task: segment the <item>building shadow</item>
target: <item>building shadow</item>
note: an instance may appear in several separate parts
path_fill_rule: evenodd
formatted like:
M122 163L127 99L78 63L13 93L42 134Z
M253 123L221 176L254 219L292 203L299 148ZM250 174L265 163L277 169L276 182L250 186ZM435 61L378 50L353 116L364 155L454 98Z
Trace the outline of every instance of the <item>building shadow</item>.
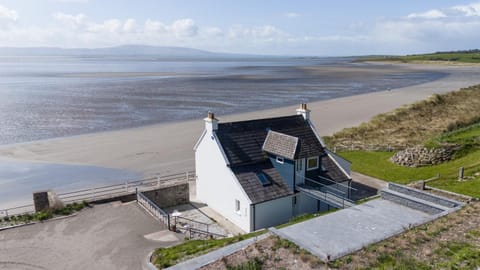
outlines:
M377 195L378 191L377 189L364 184L358 182L352 181L351 186L354 190L352 190L351 195L351 200L356 201L360 200Z

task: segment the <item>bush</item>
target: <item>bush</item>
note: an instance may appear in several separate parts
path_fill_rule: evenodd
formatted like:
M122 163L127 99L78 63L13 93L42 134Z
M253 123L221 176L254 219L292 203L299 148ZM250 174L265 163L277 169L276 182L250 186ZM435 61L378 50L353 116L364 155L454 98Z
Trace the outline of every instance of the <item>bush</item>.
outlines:
M35 219L41 221L43 221L49 219L53 216L52 213L53 212L47 211L45 212L37 212L35 215Z

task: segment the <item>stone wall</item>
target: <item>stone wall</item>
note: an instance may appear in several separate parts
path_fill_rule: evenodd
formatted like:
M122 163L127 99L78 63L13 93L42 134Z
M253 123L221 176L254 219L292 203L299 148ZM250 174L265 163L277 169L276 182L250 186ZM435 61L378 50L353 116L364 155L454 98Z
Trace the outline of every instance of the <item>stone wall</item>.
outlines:
M443 212L443 210L427 203L421 202L417 200L414 198L410 198L410 196L404 196L396 194L394 191L384 190L383 189L380 193L382 198L408 207L414 209L424 212L431 215L438 214L442 212Z
M432 165L440 164L447 161L451 160L454 153L454 147L445 147L428 149L428 148L421 146L416 146L414 147L410 147L398 152L394 155L390 159L393 163L404 166L411 167L416 167Z
M161 188L154 190L142 192L146 197L156 204L159 208L165 208L183 204L189 203L189 183L184 183L173 186Z
M389 183L388 185L389 189L397 192L401 193L421 199L427 201L446 207L453 208L459 205L456 202L437 196L436 195L424 192L408 187L402 185L398 185L393 183Z

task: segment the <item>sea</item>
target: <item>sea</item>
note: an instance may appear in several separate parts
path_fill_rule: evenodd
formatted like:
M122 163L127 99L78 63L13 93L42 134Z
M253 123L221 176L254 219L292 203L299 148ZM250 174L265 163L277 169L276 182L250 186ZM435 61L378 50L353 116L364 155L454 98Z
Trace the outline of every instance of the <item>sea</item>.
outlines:
M0 145L120 129L203 117L208 110L220 115L256 110L385 90L433 81L447 75L440 72L426 71L413 71L402 67L357 63L351 58L302 58L288 57L264 58L170 59L157 59L153 57L115 57L111 56L79 57L11 57L5 56L0 58Z
M0 147L4 145L134 127L203 117L208 110L222 115L335 98L404 87L436 80L448 75L441 72L425 70L414 70L395 65L359 63L348 57L327 58L309 57L191 58L164 59L146 56L93 56L89 57L0 56ZM31 192L48 189L62 192L108 184L115 184L142 177L138 172L90 166L3 160L0 164L0 210L22 204L31 203Z

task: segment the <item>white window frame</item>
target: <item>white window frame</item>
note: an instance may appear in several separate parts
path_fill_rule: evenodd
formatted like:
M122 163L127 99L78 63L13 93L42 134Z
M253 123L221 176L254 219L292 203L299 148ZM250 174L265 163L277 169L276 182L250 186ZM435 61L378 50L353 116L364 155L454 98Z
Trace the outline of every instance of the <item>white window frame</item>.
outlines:
M237 214L241 214L241 204L239 200L237 199L235 199L235 211Z
M284 164L284 158L280 156L276 156L276 162L282 164Z
M296 171L299 172L303 170L303 159L300 159L296 161Z
M317 157L309 157L311 158L307 158L306 166L306 170L309 171L314 170L319 168L319 158ZM314 167L310 167L309 164L310 160L316 160L316 166Z

